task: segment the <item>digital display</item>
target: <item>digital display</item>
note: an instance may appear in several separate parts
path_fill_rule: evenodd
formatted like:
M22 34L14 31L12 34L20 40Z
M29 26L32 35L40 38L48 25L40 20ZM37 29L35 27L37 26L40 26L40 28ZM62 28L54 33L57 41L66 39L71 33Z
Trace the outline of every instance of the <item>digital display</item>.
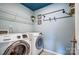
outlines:
M24 38L27 38L27 35L25 34L21 36Z

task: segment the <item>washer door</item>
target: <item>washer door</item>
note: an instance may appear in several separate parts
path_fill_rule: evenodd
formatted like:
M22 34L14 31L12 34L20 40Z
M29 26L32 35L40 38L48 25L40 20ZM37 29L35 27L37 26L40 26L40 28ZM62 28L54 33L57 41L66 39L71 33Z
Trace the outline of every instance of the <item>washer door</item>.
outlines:
M30 52L30 45L26 42L22 40L20 40L13 43L13 44L8 47L4 53L4 55L23 55L31 53Z
M39 35L36 41L36 45L35 43L37 49L41 49L45 47L44 46L43 38L40 36Z

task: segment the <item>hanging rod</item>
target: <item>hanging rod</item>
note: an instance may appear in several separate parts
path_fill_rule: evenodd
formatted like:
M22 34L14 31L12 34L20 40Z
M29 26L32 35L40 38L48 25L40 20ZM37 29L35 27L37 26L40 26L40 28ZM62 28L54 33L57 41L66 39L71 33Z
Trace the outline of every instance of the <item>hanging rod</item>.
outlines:
M42 13L43 16L49 14L61 11L65 10L63 9L59 9L61 10L58 10L51 12L43 14Z
M71 17L72 16L65 16L63 17L59 17L55 19L59 19Z
M56 17L44 20L43 18L43 21L48 21L55 20L56 21L58 19L66 18L71 17L73 16L63 16L65 17L60 17L56 18Z
M70 16L72 15L68 15L70 14L66 12L65 9L61 9L59 10L58 10L51 12L43 14L38 14L40 15L44 17L45 17L45 15L58 12L61 11L63 11L61 12Z

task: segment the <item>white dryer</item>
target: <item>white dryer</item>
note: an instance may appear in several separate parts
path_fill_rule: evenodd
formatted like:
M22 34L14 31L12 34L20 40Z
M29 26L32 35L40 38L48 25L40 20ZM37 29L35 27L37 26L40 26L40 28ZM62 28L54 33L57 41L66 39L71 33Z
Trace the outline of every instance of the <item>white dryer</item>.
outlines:
M30 32L30 37L32 41L32 54L34 55L38 55L43 51L44 45L42 34L38 32L34 33L35 32L31 33Z
M24 33L20 34L13 34L1 35L0 38L0 55L27 55L31 54L31 42L28 35L26 34L22 34Z

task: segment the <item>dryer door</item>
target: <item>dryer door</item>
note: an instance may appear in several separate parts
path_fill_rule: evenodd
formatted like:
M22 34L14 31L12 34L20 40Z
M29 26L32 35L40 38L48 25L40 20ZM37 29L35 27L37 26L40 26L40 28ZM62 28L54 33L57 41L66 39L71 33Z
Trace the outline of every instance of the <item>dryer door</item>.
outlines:
M26 42L22 40L20 40L13 43L13 44L8 47L4 53L4 55L23 55L31 53L30 52L30 45Z
M39 35L36 41L36 45L35 43L37 49L41 49L45 47L44 46L43 38L40 36Z

